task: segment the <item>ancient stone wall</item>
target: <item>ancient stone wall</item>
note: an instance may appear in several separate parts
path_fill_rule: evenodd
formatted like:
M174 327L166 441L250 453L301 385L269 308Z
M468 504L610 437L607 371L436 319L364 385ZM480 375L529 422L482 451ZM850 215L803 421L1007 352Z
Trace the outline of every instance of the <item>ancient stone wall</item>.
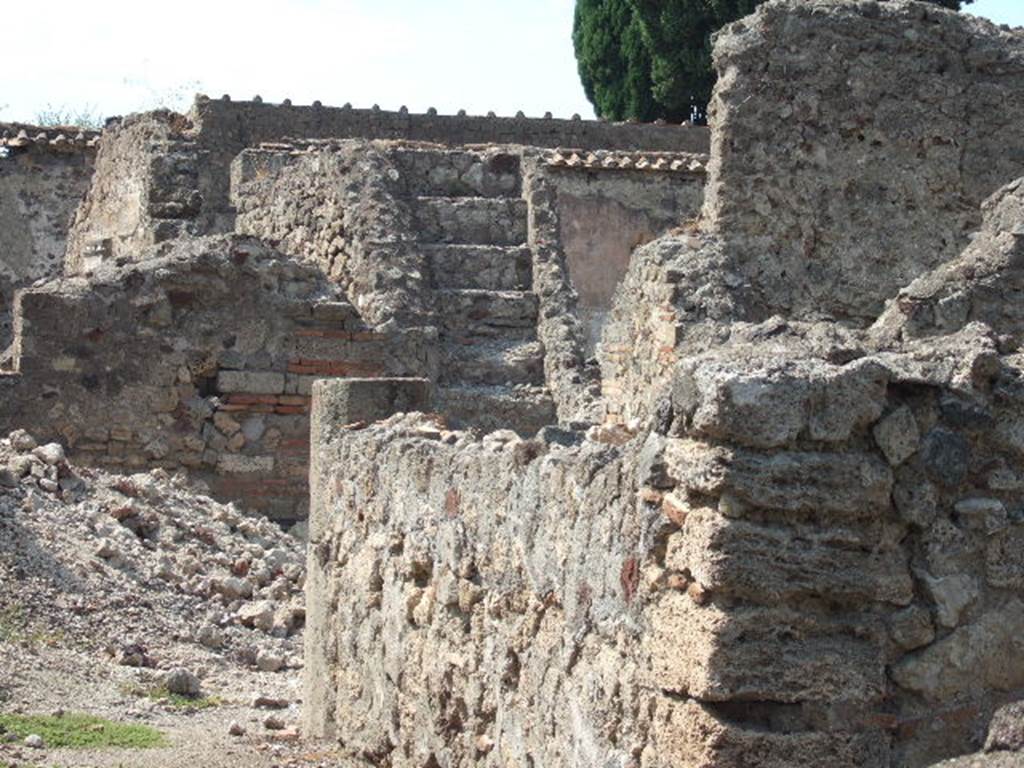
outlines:
M998 331L976 322L941 338L870 352L866 336L777 320L738 328L721 348L682 359L645 430L596 427L585 433L550 427L530 441L500 431L480 440L420 415L346 428L330 417L334 400L348 396L346 381L315 385L306 712L308 731L335 737L356 753L398 766L430 764L527 765L746 766L754 754L760 766L923 766L976 748L995 707L1024 693L1018 660L1024 652L1024 522L1019 513L1021 451L1017 437L1024 407L1018 355L1000 356Z
M164 110L131 117L110 126L103 135L96 161L95 176L87 194L77 212L69 235L65 266L68 275L86 273L108 262L123 263L144 258L148 246L182 236L205 233L196 222L203 204L198 182L199 160L196 149L184 134L189 124L182 116Z
M597 322L625 268L633 238L659 235L681 218L695 215L700 205L704 157L663 153L550 153L507 147L452 149L437 144L351 141L273 143L242 152L233 165L233 196L238 231L263 238L292 255L315 262L339 283L369 322L439 328L442 356L438 408L456 422L486 428L508 427L529 434L558 417L565 421L587 417L597 396L596 373L586 362L586 317ZM616 234L600 249L589 248L591 232L608 233L611 226Z
M452 147L477 144L504 144L530 146L702 153L708 149L708 132L702 127L647 124L614 124L595 121L427 115L412 115L400 112L214 100L199 96L188 116L133 116L108 129L103 143L124 145L123 149L109 149L113 177L135 175L119 157L125 153L139 157L139 171L156 176L162 191L149 211L145 200L134 200L134 212L114 206L127 221L104 221L103 215L88 214L96 225L72 251L71 260L76 263L86 251L96 255L112 237L114 249L126 228L134 230L136 223L152 220L144 233L146 241L165 239L187 229L194 235L233 232L235 211L231 202L230 167L235 157L248 147L291 139L380 139L430 142Z
M780 0L760 6L757 13L722 30L716 39L715 63L720 79L711 103L712 151L704 210L699 226L637 251L637 267L613 314L602 370L612 413L627 420L646 412L650 380L677 351L706 348L727 338L729 321L760 322L774 315L798 319L828 319L859 328L870 324L903 286L960 253L981 223L981 203L1001 186L1024 174L1024 138L1012 127L1024 119L1024 34L1000 29L983 19L911 2L848 3L819 0L794 5Z
M715 43L715 65L720 77L710 108L713 136L705 219L708 229L722 235L738 252L734 258L750 307L760 315L819 316L864 325L876 317L889 297L924 271L958 255L981 222L980 204L1001 186L1024 174L1024 137L1014 127L1024 120L1024 33L1002 30L986 20L918 3L896 2L839 3L816 0L804 3L771 2L720 32Z
M16 355L19 375L6 378L11 391L0 412L2 429L29 426L43 439L59 439L78 463L130 470L157 466L188 470L194 478L206 481L217 498L232 500L285 522L306 517L310 387L318 377L432 376L433 350L416 332L381 333L368 328L351 305L315 266L303 265L249 238L221 236L177 241L144 251L150 257L121 267L102 266L89 278L65 278L18 294Z
M1019 133L1005 130L1004 115L1018 115L1024 39L980 21L912 1L774 0L721 34L715 54L722 78L714 99L711 178L702 218L636 251L604 335L605 395L613 424L548 427L531 439L500 431L482 439L451 429L437 416L400 415L380 424L344 426L330 416L347 383L322 383L314 389L306 728L373 762L392 765L543 766L916 768L978 748L993 710L1024 695L1024 564L1021 467L1020 261L1024 239ZM1005 101L1006 111L966 109L972 93Z
M420 141L454 146L478 144L505 144L544 147L569 147L593 150L636 150L704 153L709 145L707 128L685 125L614 123L591 120L542 118L422 114L386 110L265 103L254 101L236 101L198 97L191 114L201 133L207 135L210 145L232 145L234 155L244 147L285 138L353 138Z
M68 229L75 211L90 183L95 153L95 133L67 132L18 124L0 124L0 359L12 341L13 291L37 280L58 275L62 268Z

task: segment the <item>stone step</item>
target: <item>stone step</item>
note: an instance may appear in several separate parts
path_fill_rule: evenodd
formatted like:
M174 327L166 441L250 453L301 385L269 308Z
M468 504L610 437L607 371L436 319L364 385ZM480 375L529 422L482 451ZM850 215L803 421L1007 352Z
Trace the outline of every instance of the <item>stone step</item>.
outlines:
M532 286L532 254L527 246L497 246L441 244L424 246L425 252L433 277L433 285L438 288L458 288L496 290L526 290Z
M544 346L538 341L519 342L500 340L476 340L463 343L449 342L442 347L440 385L463 385L510 386L523 384L540 385L544 383Z
M492 245L523 245L527 239L527 202L521 199L474 197L437 197L422 196L412 198L413 226L421 243L446 243Z
M538 315L538 299L535 293L523 291L492 291L473 289L443 289L435 291L437 312L440 319L442 335L446 341L455 342L476 338L534 339Z
M400 147L391 151L390 156L400 173L407 193L412 196L479 197L519 197L521 193L520 157L516 155L501 151L479 152L418 147Z
M509 428L526 437L534 436L540 429L557 421L555 405L549 393L542 387L442 386L436 390L436 408L454 428L475 428L485 432Z

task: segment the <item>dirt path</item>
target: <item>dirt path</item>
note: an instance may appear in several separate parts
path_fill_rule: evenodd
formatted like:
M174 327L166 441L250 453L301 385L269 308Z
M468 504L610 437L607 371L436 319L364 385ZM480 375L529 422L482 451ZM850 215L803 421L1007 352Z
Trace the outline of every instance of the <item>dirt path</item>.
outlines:
M190 709L155 700L141 693L154 675L153 671L124 667L94 655L63 649L31 649L0 643L0 672L3 683L0 713L51 715L58 711L96 715L118 722L146 725L163 732L168 746L148 749L31 749L21 742L0 744L0 766L22 768L254 768L275 768L329 766L336 768L366 768L357 762L348 761L331 745L301 742L297 728L301 701L300 670L268 673L232 665L203 670L203 693L218 703L199 709ZM279 700L287 706L278 710L253 706L257 697ZM279 718L284 728L272 731L263 725L269 714ZM229 735L232 722L243 726L245 735Z

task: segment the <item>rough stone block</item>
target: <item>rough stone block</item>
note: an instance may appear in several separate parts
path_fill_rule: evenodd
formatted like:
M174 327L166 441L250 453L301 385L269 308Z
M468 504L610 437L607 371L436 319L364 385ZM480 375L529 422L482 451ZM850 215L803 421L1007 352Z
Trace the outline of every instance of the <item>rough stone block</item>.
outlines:
M920 444L920 434L913 414L908 407L901 407L887 416L876 425L873 432L876 441L891 465L896 466L900 464L916 452Z
M816 730L805 725L787 728L776 721L786 719L785 707L759 708L756 701L746 706L741 702L731 707L718 707L710 703L670 699L666 697L657 702L652 742L643 755L648 759L642 764L660 768L747 768L755 765L759 768L877 768L888 765L888 740L878 727L856 730L853 723L844 723L838 730ZM742 720L748 709L750 721Z
M1014 598L1001 607L987 611L974 623L958 628L954 632L920 651L907 656L891 669L892 678L900 686L923 696L929 701L940 704L960 698L977 696L987 689L1008 692L1024 687L1024 665L1007 662L1024 656L1024 604Z
M650 630L644 639L651 660L653 680L660 689L682 693L707 701L750 700L786 702L815 701L871 702L881 700L885 690L885 663L881 652L879 628L865 618L861 624L854 618L825 617L787 608L726 608L716 603L700 606L684 593L665 592L650 613Z
M874 455L857 453L784 452L763 454L741 449L731 450L689 441L674 441L666 455L673 473L683 486L697 493L718 497L731 496L740 504L760 509L807 513L829 513L856 518L882 517L889 512L893 476L889 467Z
M913 599L914 589L906 554L897 546L879 541L876 536L842 526L825 527L810 525L770 525L727 518L708 509L695 509L688 514L682 530L670 537L665 566L678 571L688 571L704 588L768 604L814 596L838 602L878 601L906 605Z
M238 371L223 370L218 373L217 384L218 390L223 393L272 394L282 394L285 390L285 374L276 372Z
M426 411L431 407L432 395L430 382L426 379L408 378L386 379L342 379L317 381L312 387L314 431L317 423L332 428L342 425L364 422L368 423L383 419L399 412Z

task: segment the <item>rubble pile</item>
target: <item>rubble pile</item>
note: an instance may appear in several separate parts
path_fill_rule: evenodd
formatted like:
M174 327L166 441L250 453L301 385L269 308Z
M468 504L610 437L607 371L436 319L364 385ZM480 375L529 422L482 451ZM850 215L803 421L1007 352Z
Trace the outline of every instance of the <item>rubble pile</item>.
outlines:
M305 611L302 590L305 576L303 542L268 520L243 515L234 505L217 503L183 478L159 469L132 475L115 475L69 465L59 443L40 445L21 429L0 442L0 614L21 631L60 638L61 645L107 651L124 665L174 667L190 662L189 656L214 656L271 672L298 665Z

